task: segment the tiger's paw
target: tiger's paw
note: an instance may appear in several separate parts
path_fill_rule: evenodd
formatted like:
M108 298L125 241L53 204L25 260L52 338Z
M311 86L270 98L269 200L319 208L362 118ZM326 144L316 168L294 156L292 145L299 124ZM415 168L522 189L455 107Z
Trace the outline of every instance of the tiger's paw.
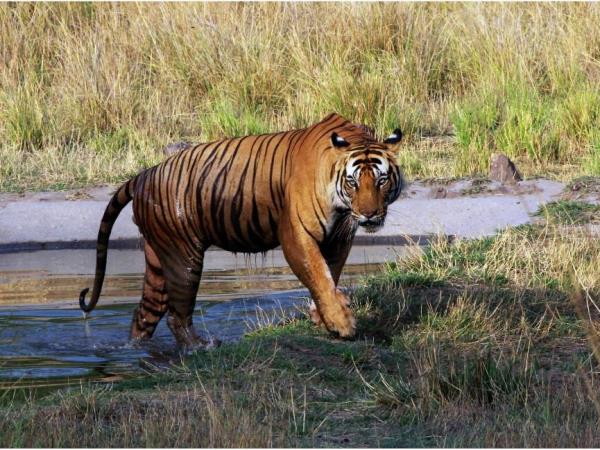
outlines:
M191 316L187 316L182 319L175 314L170 313L167 319L167 323L173 334L179 346L187 352L199 350L207 350L217 348L222 342L218 339L209 335L199 335L193 325Z
M330 331L335 332L342 338L350 338L354 337L356 330L356 321L352 311L349 307L350 302L348 297L340 291L336 289L336 294L337 306L329 319L330 325L327 327Z
M337 332L340 337L343 338L349 339L354 337L356 332L356 321L350 309L346 307L347 311L346 310L344 320L340 323L336 324L333 331Z
M320 327L325 326L320 314L317 309L316 305L313 300L309 308L309 316L311 320L315 326Z

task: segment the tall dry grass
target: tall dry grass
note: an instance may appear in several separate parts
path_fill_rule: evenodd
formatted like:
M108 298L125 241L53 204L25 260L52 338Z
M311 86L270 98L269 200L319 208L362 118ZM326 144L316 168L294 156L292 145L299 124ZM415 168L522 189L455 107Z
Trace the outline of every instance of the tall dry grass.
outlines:
M180 139L202 140L304 126L333 111L375 127L382 134L399 124L414 143L400 157L410 176L461 176L485 171L491 151L504 151L524 164L526 174L542 172L564 176L576 173L600 173L599 96L600 6L592 4L373 4L351 3L317 4L278 3L218 4L1 4L0 10L0 190L28 189L121 180L160 159L160 147ZM418 142L423 135L454 135L442 152L432 152Z

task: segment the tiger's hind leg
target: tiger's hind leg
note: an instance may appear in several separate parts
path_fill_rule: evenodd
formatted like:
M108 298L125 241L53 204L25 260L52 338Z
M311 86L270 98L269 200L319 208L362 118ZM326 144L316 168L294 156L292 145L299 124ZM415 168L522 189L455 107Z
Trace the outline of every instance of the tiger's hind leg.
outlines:
M171 331L179 344L187 348L212 348L220 343L210 337L206 339L198 335L193 325L193 314L195 307L198 288L201 276L203 259L203 252L195 256L193 263L188 259L181 259L181 261L188 261L184 267L176 263L169 266L169 270L166 272L167 286L169 294L167 323Z
M159 322L168 309L168 296L166 286L166 279L159 259L154 250L147 241L144 246L146 265L142 298L140 304L135 310L133 315L130 334L130 338L136 340L149 339L153 334Z

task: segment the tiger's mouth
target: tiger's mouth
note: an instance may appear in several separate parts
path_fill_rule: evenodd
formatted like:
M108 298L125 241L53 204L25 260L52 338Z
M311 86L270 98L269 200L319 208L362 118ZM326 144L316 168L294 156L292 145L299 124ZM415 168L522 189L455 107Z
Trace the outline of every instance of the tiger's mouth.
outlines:
M359 219L358 224L368 233L375 233L384 226L385 216L380 216L367 219Z

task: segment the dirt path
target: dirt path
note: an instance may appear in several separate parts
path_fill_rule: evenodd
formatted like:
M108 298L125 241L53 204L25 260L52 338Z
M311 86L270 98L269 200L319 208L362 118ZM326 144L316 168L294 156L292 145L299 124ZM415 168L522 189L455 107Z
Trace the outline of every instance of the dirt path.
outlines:
M359 231L357 243L370 244L400 244L408 239L418 239L440 233L458 237L471 238L494 234L499 229L531 222L534 214L541 205L561 198L565 187L562 183L540 179L519 182L513 186L504 186L495 182L485 182L478 180L467 180L444 184L416 182L408 186L402 198L390 206L385 228L375 234L369 234ZM50 248L94 247L100 220L114 187L110 186L71 191L18 194L0 194L0 252ZM137 245L139 238L138 230L131 220L132 214L129 204L115 224L111 237L111 247L129 247Z

